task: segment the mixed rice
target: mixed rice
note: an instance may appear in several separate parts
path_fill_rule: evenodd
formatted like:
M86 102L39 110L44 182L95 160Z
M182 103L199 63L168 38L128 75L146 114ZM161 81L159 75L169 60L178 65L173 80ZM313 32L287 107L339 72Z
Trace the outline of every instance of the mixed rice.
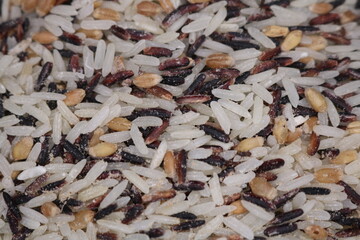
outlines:
M223 240L304 239L328 240L343 239L360 239L360 67L360 1L349 0L73 0L0 0L0 240L21 239L48 240L76 240L219 239Z

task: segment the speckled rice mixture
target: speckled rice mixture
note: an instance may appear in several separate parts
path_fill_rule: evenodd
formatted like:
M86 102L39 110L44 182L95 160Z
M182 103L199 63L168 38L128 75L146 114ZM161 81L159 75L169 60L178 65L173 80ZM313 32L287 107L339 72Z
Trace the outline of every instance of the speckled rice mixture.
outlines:
M37 240L80 239L84 240L211 239L231 240L254 239L325 239L360 239L360 218L358 208L360 204L360 118L360 51L359 0L294 0L257 1L245 0L120 0L116 1L74 0L0 0L0 240L32 239Z

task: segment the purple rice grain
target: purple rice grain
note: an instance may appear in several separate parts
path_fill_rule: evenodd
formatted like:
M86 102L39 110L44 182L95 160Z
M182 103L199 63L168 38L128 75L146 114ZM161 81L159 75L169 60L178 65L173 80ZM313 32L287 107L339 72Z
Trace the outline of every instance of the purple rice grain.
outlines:
M162 22L162 25L167 28L168 27L172 25L173 23L184 15L188 13L193 13L199 11L208 5L208 3L200 3L198 4L185 4L180 6L167 15L165 17Z
M73 34L63 31L63 33L60 37L59 35L59 39L63 41L74 45L79 46L82 44L82 41L77 35Z
M204 131L205 133L209 135L215 139L216 139L222 142L228 143L230 141L230 137L222 130L214 127L207 124L204 124L199 126L199 129Z
M354 210L353 210L349 208L345 208L341 209L337 211L328 211L330 215L330 220L333 221L337 221L342 218L345 218L352 214Z
M24 21L24 19L22 18L16 18L18 19L14 19L3 22L0 25L0 39L4 38L8 33L10 31L15 30L13 29L17 27L16 26L23 23Z
M40 190L42 186L46 181L48 179L49 175L48 173L45 173L36 178L31 184L26 187L24 192L25 192L26 195L34 197L34 196L38 195L38 193Z
M205 188L205 184L203 182L197 181L187 181L187 182L180 184L175 183L173 186L174 189L178 191L200 191L204 189Z
M269 223L276 225L277 224L281 224L283 223L291 220L301 216L304 212L302 209L295 209L293 210L279 214Z
M80 66L80 62L79 55L77 54L73 54L75 55L72 55L69 61L69 63L68 68L67 66L68 71L73 72L80 72L80 73L82 72L82 68Z
M332 8L335 8L345 3L345 0L336 0L329 3L334 7Z
M191 220L193 221L189 221L181 223L177 225L174 225L172 228L173 231L184 231L188 230L192 228L196 228L204 224L205 224L205 220Z
M160 200L167 200L172 198L175 197L176 193L173 189L168 190L162 191L161 191L153 193L143 195L142 197L142 201L144 204L157 201Z
M328 149L323 149L318 151L319 155L320 155L320 159L323 159L328 158L332 159L339 155L340 151L339 149L335 148L326 148Z
M331 192L331 190L327 188L319 187L302 187L304 188L300 188L300 192L303 192L308 195L329 195Z
M79 161L86 158L82 152L73 144L66 140L64 142L64 149L68 151L73 157Z
M296 223L289 223L287 224L280 225L276 226L273 226L269 227L264 230L264 234L269 237L271 237L284 234L290 233L298 229Z
M273 103L269 105L269 111L268 115L269 115L271 119L274 119L281 114L281 107L280 103L281 95L281 88L280 90L279 88L271 92L273 99Z
M273 181L277 179L277 175L271 172L262 172L264 173L260 173L255 176L260 177L267 179L265 180L269 181Z
M101 219L115 211L118 207L116 203L112 204L100 210L95 214L94 219L97 220Z
M88 150L88 146L90 139L90 134L81 134L75 141L75 143L79 146L79 150L83 153L86 153L87 148Z
M185 78L187 76L191 74L192 74L192 69L174 69L170 70L161 72L161 76L164 77L170 77L177 76Z
M209 81L208 81L203 84L199 90L200 91L196 91L200 94L208 94L210 95L212 90L218 88L223 84L222 79L214 79Z
M96 72L94 76L92 77L87 85L85 90L87 94L93 91L94 89L98 84L100 82L101 74L100 72Z
M320 143L320 137L314 132L312 132L310 136L309 142L307 148L307 153L310 157L311 156L315 155L319 147Z
M183 184L184 183L186 179L187 169L187 152L186 154L185 150L180 150L182 151L176 153L174 157L175 157L176 161L176 165L177 179L179 184Z
M320 29L318 27L312 26L290 26L289 29L289 31L299 30L305 33L310 33L312 34L320 32Z
M355 9L359 9L360 7L360 0L357 0L355 5Z
M170 49L159 47L148 47L143 50L143 54L145 55L157 57L171 57L172 55L172 51Z
M244 41L235 41L230 40L221 42L222 43L229 46L235 50L240 50L250 48L254 48L258 50L260 49L260 46L256 44L250 42Z
M229 6L229 3L226 7L227 12L227 16L226 16L225 20L230 20L228 19L236 17L240 16L241 10L240 8L233 6Z
M265 20L270 18L274 16L274 13L273 15L272 11L266 10L268 11L262 11L264 12L257 13L250 15L247 19L248 22L259 21Z
M335 233L335 236L341 238L346 238L350 237L359 236L360 234L360 229L358 228L349 228L347 229L341 230Z
M346 45L350 45L351 43L351 41L345 37L341 35L334 33L322 32L320 35L325 38L337 44Z
M13 199L14 203L17 205L23 204L28 202L29 201L34 197L32 196L31 196L25 193L26 194L17 194Z
M30 115L25 115L21 116L18 116L19 121L20 120L19 124L21 124L23 126L31 126L35 127L36 126L36 122L38 121L37 119Z
M133 76L134 75L133 71L129 70L124 70L126 71L120 71L114 74L110 74L106 76L102 82L102 84L108 87L113 85Z
M122 179L122 175L121 171L116 169L111 169L113 170L104 171L97 179L97 180L112 179L120 180Z
M169 119L171 115L171 112L168 111L160 108L148 108L150 109L145 109L137 110L133 111L133 112L130 116L126 117L128 120L133 121L135 118L145 116L151 116L158 117L162 119Z
M116 25L113 25L112 27L111 25L110 32L113 34L117 37L124 40L129 40L130 38L131 37L129 32L123 28L120 27Z
M17 207L12 198L7 192L3 192L3 198L8 208L8 212L10 212L16 219L20 221L22 219L21 214L18 207Z
M198 37L193 44L190 45L186 53L186 54L188 57L192 57L194 56L196 51L199 49L206 39L206 36L204 35L202 35Z
M218 176L221 182L222 181L223 181L224 178L230 175L235 172L235 168L232 166L228 166L219 173Z
M141 214L144 210L145 209L143 205L140 204L136 204L129 208L125 214L125 218L121 221L123 222L121 223L128 224L137 218L137 217L141 215Z
M165 231L163 229L159 228L153 228L146 232L146 234L151 238L158 238L164 235Z
M163 77L162 81L160 82L163 84L174 86L178 86L184 84L185 82L185 78L184 78L180 76L173 76L169 77Z
M260 61L265 61L269 60L278 55L281 53L281 48L279 47L275 47L275 48L264 50L266 51L262 52L260 56L258 57Z
M274 60L268 60L260 63L251 70L250 73L251 75L255 74L271 69L278 67L278 62Z
M85 208L87 208L94 211L99 208L99 206L105 197L105 195L101 195L103 196L99 196L91 200L90 203L86 203Z
M293 63L287 67L293 68L300 69L300 70L305 68L306 66L306 64L302 62L295 62Z
M277 66L286 67L291 65L292 63L293 65L293 61L292 58L288 57L278 57L273 60L277 63ZM270 67L269 69L271 69Z
M319 72L319 71L313 68L309 69L305 69L301 70L301 76L304 77L314 77L318 76Z
M254 240L266 240L266 238L264 237L256 236L255 235Z
M39 91L45 86L45 82L51 73L53 67L53 63L50 62L46 62L43 66L37 79L36 84L34 88L35 91Z
M63 58L69 58L76 53L72 51L67 49L61 49L59 50L58 50L60 54Z
M344 187L344 191L347 195L348 197L351 201L353 203L357 205L360 205L360 195L351 187L346 183L343 181L339 181L338 184Z
M19 230L21 231L17 233L12 236L12 240L26 240L27 238L33 231L32 229L29 229L25 227L23 227Z
M330 99L336 107L349 113L351 113L352 109L352 107L342 98L338 96L337 96L329 91L325 91L327 90L323 91L322 90L322 94Z
M59 189L63 186L64 186L66 182L65 182L64 178L63 180L56 181L48 184L41 188L40 190L41 192L54 191Z
M301 106L298 106L298 107L294 109L294 115L296 116L300 115L301 116L308 116L310 117L317 116L317 112L314 110L310 108Z
M241 198L246 201L250 202L258 206L263 208L268 211L273 211L276 209L276 205L271 201L270 201L265 198L257 196L251 193L243 193Z
M295 196L299 191L298 187L297 189L292 190L280 196L276 197L273 201L273 202L276 206L276 208L279 208L283 206L287 202L295 197Z
M234 193L236 194L228 195L224 196L224 205L228 205L240 199L241 197L241 193Z
M191 220L195 219L198 217L194 214L189 212L182 211L182 212L177 213L170 216L182 219Z
M182 57L178 58L174 58L165 60L166 61L161 62L158 68L161 71L173 69L180 68L188 67L190 65L191 61L191 59L187 57Z
M1 53L5 54L4 55L8 54L8 49L7 38L5 38L1 40L0 45L0 49Z
M335 69L338 65L338 61L333 59L327 59L329 60L321 61L316 63L316 68L318 71L322 71Z
M144 163L145 163L145 159L139 156L123 151L121 153L122 160L126 162L129 162L136 165L140 165Z
M159 137L166 129L169 125L169 121L167 120L163 120L163 124L162 125L155 128L152 131L145 139L145 143L148 144L150 144L156 141Z
M212 99L211 98L211 97L207 95L187 95L185 96L184 96L176 98L176 102L179 104L189 104L204 103Z
M157 85L158 86L154 86L150 88L148 88L146 89L146 93L150 94L157 97L167 100L171 100L173 99L173 95L168 91L161 87Z
M359 79L360 77L360 70L351 68L348 68L346 71L346 72L351 78L355 79Z
M339 112L340 118L340 122L343 123L349 123L357 120L357 118L356 114L350 113Z
M228 5L228 6L235 7L242 9L243 8L247 8L248 6L242 2L238 0L229 0L227 1Z
M309 22L310 25L318 25L330 23L336 21L340 19L340 18L339 14L335 13L326 13L328 14L321 15L317 17L311 19Z
M224 151L224 150L221 146L211 145L206 145L208 144L204 145L203 144L202 148L209 149L211 149L214 155L216 155Z
M210 165L215 166L221 167L225 165L226 163L225 159L219 156L215 155L211 155L210 157L203 159L199 159L199 161L201 161L205 162Z
M19 233L20 229L20 228L19 224L20 226L19 220L20 222L21 218L19 219L15 216L14 215L9 209L6 213L6 219L9 224L10 229L13 234L15 234Z
M219 33L215 31L215 32L212 33L209 37L213 40L219 42L230 40L234 38L236 34L237 35L238 33L235 33L235 34L232 32L230 33ZM251 39L251 38L248 34L246 39L242 39L242 38L240 39L250 41ZM240 35L241 37L245 35Z
M240 75L240 71L234 68L217 68L215 69L210 69L205 72L206 75L210 78L219 78L225 81L226 80L231 80L236 78Z
M125 30L129 33L130 37L131 40L138 41L145 39L146 40L152 40L154 36L153 35L153 34L142 30L132 29L129 29L131 28Z
M73 207L78 207L82 205L83 203L82 201L72 198L70 198L65 201L65 205L67 205Z
M269 171L280 168L280 167L284 166L285 162L284 160L280 158L275 158L277 159L268 160L263 162L255 171L255 173L261 173Z
M118 240L118 235L116 233L106 232L104 233L97 233L96 235L96 239L99 240Z
M334 214L334 212L332 213L329 211L331 217L330 220L335 222L341 225L346 226L356 227L359 228L360 226L360 218L348 216L343 215L339 214L339 215Z
M235 83L233 84L243 84L246 79L251 75L250 71L245 71L247 72L244 72L239 76L235 79Z
M270 6L274 6L275 5L280 6L286 8L290 3L290 1L288 0L274 0L276 1L267 2L269 3L264 3L259 6L262 8L270 8Z
M204 74L199 74L192 83L183 93L185 95L193 94L198 87L203 83L206 78L206 75Z
M42 166L44 166L50 162L49 153L49 137L46 137L42 143L41 146L41 151L37 160L38 164Z

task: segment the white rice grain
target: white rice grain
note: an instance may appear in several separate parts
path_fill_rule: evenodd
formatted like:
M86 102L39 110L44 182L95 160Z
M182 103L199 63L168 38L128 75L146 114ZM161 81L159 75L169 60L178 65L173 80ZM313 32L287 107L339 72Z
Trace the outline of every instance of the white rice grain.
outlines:
M218 120L221 127L227 135L228 134L230 133L230 125L229 123L230 121L224 110L218 102L212 101L210 104L212 110L217 120Z
M275 48L276 46L274 42L263 33L259 30L253 27L248 27L247 30L251 37L258 41L260 43L266 48Z
M167 141L165 140L163 140L158 147L158 148L152 159L151 163L150 164L150 168L153 169L154 169L160 166L166 153L167 147Z
M223 219L223 223L234 231L242 236L246 237L244 238L252 239L254 238L254 234L252 230L246 225L240 221L236 218L232 216L228 217L226 217Z
M220 25L225 19L227 15L227 11L225 7L221 7L223 8L220 8L213 18L212 18L210 22L206 28L203 34L206 36L208 36L214 32Z
M122 172L125 178L126 178L138 188L143 192L146 194L149 193L149 187L147 183L138 175L134 172L129 170L123 170Z
M241 200L242 205L252 214L264 220L269 221L274 218L274 213L266 211L264 208L260 207L259 206L247 201L243 200Z
M132 139L133 140L136 147L139 151L139 152L143 154L147 154L148 153L148 149L145 143L141 133L138 128L135 124L132 124L130 131L130 135Z

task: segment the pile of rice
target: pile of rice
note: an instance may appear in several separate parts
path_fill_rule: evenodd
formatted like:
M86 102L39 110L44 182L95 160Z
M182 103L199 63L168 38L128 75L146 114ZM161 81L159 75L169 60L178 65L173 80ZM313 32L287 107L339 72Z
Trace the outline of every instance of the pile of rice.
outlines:
M360 204L360 156L360 50L359 1L351 0L127 0L1 0L0 39L0 239L69 240L99 240L194 239L328 239L360 239L360 218L358 208Z

